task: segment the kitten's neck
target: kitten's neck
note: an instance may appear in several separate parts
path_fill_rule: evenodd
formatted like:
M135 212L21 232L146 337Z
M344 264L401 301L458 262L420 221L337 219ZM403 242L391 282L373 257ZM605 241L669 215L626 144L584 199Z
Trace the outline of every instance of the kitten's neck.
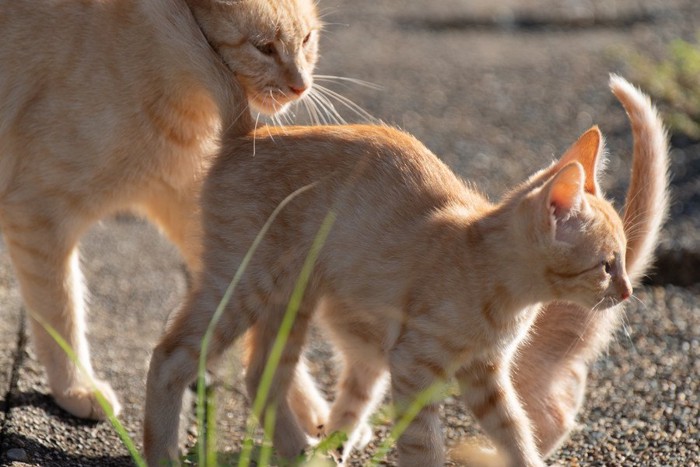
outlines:
M513 313L554 298L548 296L548 288L543 286L541 266L533 254L532 247L522 235L522 226L517 225L512 212L502 208L491 208L478 215L465 215L463 210L458 209L444 217L441 221L445 223L443 228L454 233L450 242L446 244L445 255L456 258L465 265L458 269L463 276L463 283L479 284L479 288L475 293L491 294L507 296L510 300L505 300L503 305Z

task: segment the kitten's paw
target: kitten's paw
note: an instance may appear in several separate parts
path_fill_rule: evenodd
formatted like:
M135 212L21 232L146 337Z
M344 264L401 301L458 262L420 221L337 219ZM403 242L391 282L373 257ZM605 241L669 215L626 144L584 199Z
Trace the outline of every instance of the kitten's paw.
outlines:
M361 449L365 448L371 440L374 434L372 427L367 423L363 423L356 428L357 432L357 441L356 448Z
M296 412L297 419L304 432L309 436L313 438L323 438L326 434L325 428L328 422L329 410L325 407L311 407L306 411L304 412L300 410Z
M475 467L498 467L508 465L509 461L508 457L499 453L496 449L479 444L475 441L467 441L452 449L450 453L451 459L457 462L461 465L467 465Z
M93 388L88 386L83 386L77 387L73 386L59 394L54 394L54 398L57 404L66 411L79 418L98 420L103 420L107 418L105 412L100 404ZM114 415L118 415L121 410L121 406L114 392L108 383L98 380L94 380L94 386L102 395L111 408Z

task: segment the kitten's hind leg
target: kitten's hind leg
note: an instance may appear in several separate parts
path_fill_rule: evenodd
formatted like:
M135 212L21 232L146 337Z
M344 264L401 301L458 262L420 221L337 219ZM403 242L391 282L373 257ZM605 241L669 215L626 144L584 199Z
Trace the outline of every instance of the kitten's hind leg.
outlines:
M292 383L289 390L288 399L291 408L305 433L311 437L318 438L322 436L326 431L330 409L329 404L319 390L308 368L305 360L302 355L296 368Z
M362 448L370 441L373 433L367 419L381 401L385 391L387 380L386 376L387 372L385 363L379 351L372 352L367 349L367 343L341 330L337 330L334 341L343 356L344 366L338 385L337 396L332 406L327 433L341 432L346 433L348 437L347 441L339 450L343 462L347 460L353 448Z
M106 383L94 378L86 337L84 286L76 243L82 224L69 219L63 219L60 224L47 214L52 209L45 209L41 214L26 208L11 209L4 205L2 225L6 243L30 317L37 355L46 370L52 394L57 404L70 413L80 418L103 419L105 415L94 393L94 389L100 390L115 414L119 413L120 405L111 387ZM44 327L49 326L58 333L75 354L77 361L73 361Z
M281 457L292 459L300 455L310 443L290 405L288 393L303 346L309 320L309 307L301 305L269 387L260 416L264 419L268 408L272 407L275 411L275 425L273 437L273 444L277 452ZM275 306L273 310L266 310L263 316L249 332L250 357L246 374L246 384L250 400L254 401L259 397L263 397L259 394L263 375L275 342L279 334L280 323L285 312L286 306Z
M187 387L197 376L202 343L207 328L217 307L220 294L202 287L192 290L186 301L166 330L164 335L154 351L149 368L147 384L144 426L144 448L148 465L153 466L160 465L164 461L175 461L178 457L178 427L183 395ZM216 360L227 347L251 325L252 315L237 301L228 305L236 311L223 313L215 329L207 349L207 362Z

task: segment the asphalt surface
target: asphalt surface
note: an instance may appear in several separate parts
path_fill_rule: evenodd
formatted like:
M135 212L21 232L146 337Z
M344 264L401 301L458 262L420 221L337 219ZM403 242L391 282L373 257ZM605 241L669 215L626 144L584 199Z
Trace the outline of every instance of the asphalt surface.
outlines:
M660 58L668 42L679 37L692 40L700 29L700 5L694 0L567 0L414 1L320 0L326 24L318 73L356 78L381 86L381 90L349 84L318 82L344 94L375 117L413 133L460 174L477 182L486 193L494 197L560 153L594 122L600 125L610 149L610 162L603 187L621 204L627 184L632 138L623 112L606 87L610 71L635 79L628 64L637 53ZM565 465L700 465L700 279L698 226L700 222L700 145L687 142L672 150L673 206L659 248L658 267L627 308L626 322L607 352L592 369L579 428L550 461ZM96 225L82 241L83 261L90 291L90 342L96 371L113 385L124 406L121 421L140 449L143 398L148 358L168 314L178 305L187 287L179 254L147 223L124 215ZM127 450L109 424L80 421L57 408L49 398L43 369L37 364L6 250L0 242L0 463L12 465L73 466L132 466ZM234 460L248 412L236 364L225 364L218 379L218 437L223 460ZM444 411L445 431L450 445L477 431L474 423L453 398L448 398ZM326 347L315 346L310 357L322 383L329 387L337 371ZM377 440L386 434L386 419L378 417ZM352 461L360 465L376 442ZM350 122L359 120L349 112L342 112ZM305 121L301 107L296 118Z

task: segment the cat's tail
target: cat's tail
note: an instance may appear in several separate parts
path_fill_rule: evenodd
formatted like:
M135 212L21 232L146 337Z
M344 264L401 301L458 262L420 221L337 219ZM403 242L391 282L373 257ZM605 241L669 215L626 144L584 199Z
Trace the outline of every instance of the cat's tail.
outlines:
M667 135L661 120L649 97L621 77L613 74L610 78L610 88L625 109L631 124L634 141L631 179L626 198L623 219L624 230L627 237L626 268L631 281L637 284L647 271L653 261L654 251L662 224L667 214L669 201L668 188L669 181L668 168L668 146Z

